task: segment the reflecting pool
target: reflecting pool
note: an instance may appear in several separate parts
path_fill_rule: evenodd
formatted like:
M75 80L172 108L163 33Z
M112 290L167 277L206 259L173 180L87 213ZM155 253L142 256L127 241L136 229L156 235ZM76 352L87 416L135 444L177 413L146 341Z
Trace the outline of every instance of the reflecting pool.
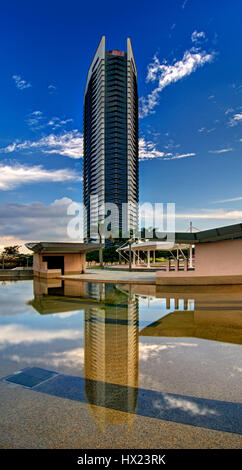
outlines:
M0 401L1 415L0 448L210 448L241 448L242 418L241 393L242 375L242 286L172 287L95 283L67 280L0 281Z

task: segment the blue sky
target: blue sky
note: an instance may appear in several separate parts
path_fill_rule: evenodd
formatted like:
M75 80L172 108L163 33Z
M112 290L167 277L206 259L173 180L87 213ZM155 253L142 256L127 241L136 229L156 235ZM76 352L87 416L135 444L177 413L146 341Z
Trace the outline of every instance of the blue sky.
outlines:
M120 4L108 1L90 3L74 0L12 1L2 5L0 21L1 62L0 89L1 104L0 125L0 246L29 240L66 238L66 208L71 201L82 202L82 122L83 96L87 71L101 36L106 35L106 48L126 50L126 38L131 37L138 73L138 89L140 101L140 202L174 202L176 206L176 230L187 230L190 219L200 229L238 223L242 218L241 160L242 138L242 97L241 24L242 2L187 0L124 1Z

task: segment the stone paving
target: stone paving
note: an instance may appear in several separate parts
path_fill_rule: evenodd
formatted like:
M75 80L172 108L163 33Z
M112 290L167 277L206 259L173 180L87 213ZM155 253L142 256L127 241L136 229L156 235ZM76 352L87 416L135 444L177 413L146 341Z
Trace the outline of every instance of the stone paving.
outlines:
M87 269L87 272L85 274L81 274L65 275L61 276L62 279L66 279L86 281L92 282L119 283L145 284L155 285L156 272L143 272L117 271L113 270L108 271L107 269Z

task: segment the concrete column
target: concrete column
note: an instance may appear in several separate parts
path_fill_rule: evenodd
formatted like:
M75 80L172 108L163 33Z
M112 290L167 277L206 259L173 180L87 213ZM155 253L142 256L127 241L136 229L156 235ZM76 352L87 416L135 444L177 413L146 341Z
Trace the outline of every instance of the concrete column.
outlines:
M189 250L189 268L193 268L193 264L192 251L192 245L190 245Z
M132 242L129 240L128 244L129 242L129 271L133 270L132 269L132 259L131 246Z
M81 260L81 273L86 273L86 253L82 253L80 256Z
M170 298L166 298L166 309L170 309L171 308L170 303Z
M147 255L147 267L150 268L150 250L148 250Z
M135 266L136 263L135 258L136 254L134 249L133 252L133 265Z

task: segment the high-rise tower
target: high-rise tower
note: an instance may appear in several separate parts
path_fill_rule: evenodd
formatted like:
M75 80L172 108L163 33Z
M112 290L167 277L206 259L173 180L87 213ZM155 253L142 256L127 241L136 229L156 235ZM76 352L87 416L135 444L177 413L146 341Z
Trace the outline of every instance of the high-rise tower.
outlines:
M105 38L103 35L89 69L86 84L84 101L84 204L86 209L84 219L84 231L86 239L90 239L90 228L101 222L107 214L104 208L104 203L115 203L119 210L119 216L113 221L118 230L136 229L138 224L138 106L137 83L137 73L130 38L127 39L127 52L116 50L105 51ZM126 202L126 210L122 210Z

